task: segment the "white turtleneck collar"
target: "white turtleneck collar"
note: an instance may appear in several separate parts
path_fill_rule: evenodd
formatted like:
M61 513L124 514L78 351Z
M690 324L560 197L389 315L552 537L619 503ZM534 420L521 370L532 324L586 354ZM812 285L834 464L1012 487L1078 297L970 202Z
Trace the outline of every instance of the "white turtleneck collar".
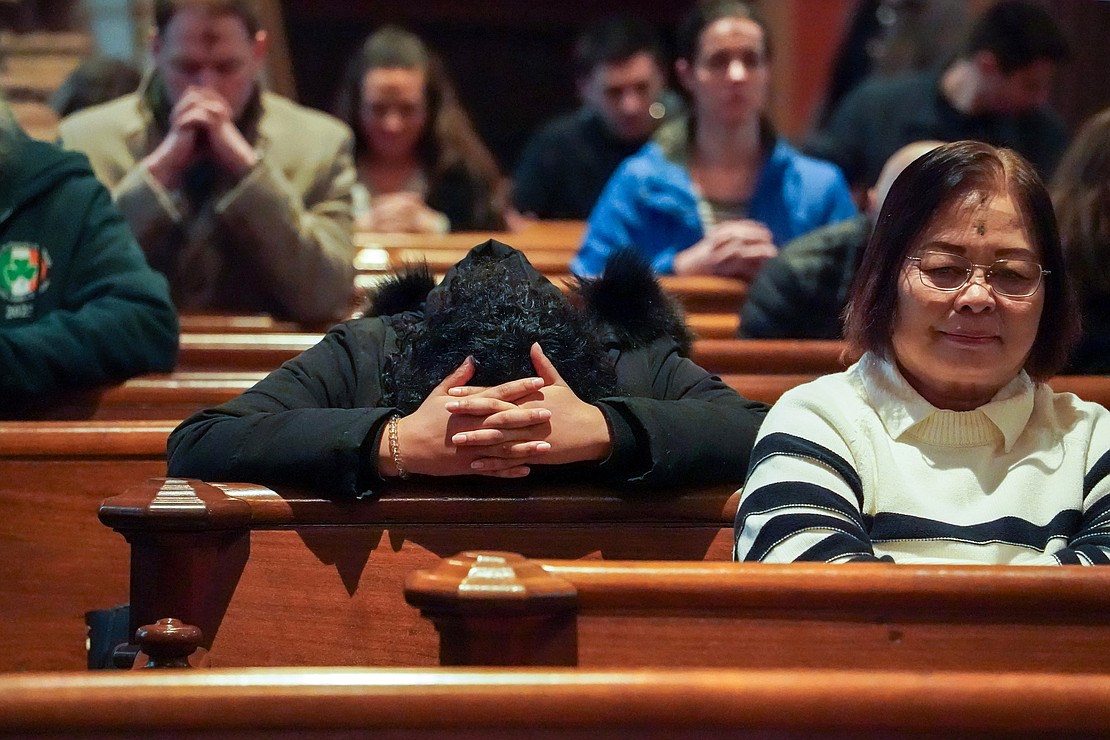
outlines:
M1035 385L1024 370L997 392L988 403L969 411L954 411L937 408L922 397L905 379L894 363L867 352L855 368L860 375L869 398L888 434L895 440L907 434L921 441L934 445L967 447L995 443L1000 435L1005 451L1009 453L1027 425L1033 411Z

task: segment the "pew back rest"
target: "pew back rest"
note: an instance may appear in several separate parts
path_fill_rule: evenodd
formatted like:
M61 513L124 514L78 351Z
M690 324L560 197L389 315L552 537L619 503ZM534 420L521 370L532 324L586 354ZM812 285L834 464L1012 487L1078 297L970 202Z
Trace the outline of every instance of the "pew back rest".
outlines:
M443 665L715 666L777 668L1100 671L1110 652L1110 570L1075 567L932 566L724 563L641 562L578 562L528 559L509 553L463 553L429 570L416 571L406 580L406 599L438 627Z

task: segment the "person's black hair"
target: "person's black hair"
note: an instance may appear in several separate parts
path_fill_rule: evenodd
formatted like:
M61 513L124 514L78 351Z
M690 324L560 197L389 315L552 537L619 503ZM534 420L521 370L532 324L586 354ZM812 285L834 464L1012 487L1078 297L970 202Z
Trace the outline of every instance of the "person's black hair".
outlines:
M655 28L641 17L623 14L608 16L589 25L576 39L573 54L573 63L575 78L580 79L590 76L599 65L623 62L640 53L648 53L662 70L666 68L661 41Z
M918 247L921 236L936 216L964 196L976 192L992 195L1009 195L1017 207L1030 239L1040 248L1042 267L1049 272L1042 284L1044 303L1037 334L1024 368L1035 381L1047 380L1063 367L1079 336L1079 311L1065 271L1061 245L1050 195L1033 166L1016 152L975 141L959 141L937 147L908 165L895 181L885 199L871 237L865 249L846 312L845 331L850 353L856 356L868 351L890 359L898 296L898 283L907 257Z
M537 342L575 394L588 403L617 394L616 374L606 350L585 316L573 306L547 279L522 279L511 262L481 259L460 265L435 305L427 308L422 321L400 339L400 353L384 374L393 403L405 413L412 413L438 384L469 356L473 356L477 368L469 385L490 386L537 375L530 354L532 344Z
M995 57L1002 72L1008 74L1041 60L1058 63L1066 61L1070 55L1069 45L1060 27L1046 9L1038 5L1020 0L1005 0L989 8L972 27L962 56L969 57L980 51L988 51Z

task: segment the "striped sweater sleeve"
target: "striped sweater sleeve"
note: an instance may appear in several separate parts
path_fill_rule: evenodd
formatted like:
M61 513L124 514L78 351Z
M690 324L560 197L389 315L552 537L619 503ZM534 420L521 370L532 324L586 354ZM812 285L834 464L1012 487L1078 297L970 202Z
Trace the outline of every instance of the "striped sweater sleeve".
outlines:
M1041 554L1036 558L1025 562L1032 565L1110 565L1110 411L1095 404L1078 401L1091 416L1089 434L1086 438L1086 462L1083 479L1081 518L1077 531L1069 538L1067 547L1048 553Z
M1083 483L1083 514L1079 531L1069 540L1068 547L1048 555L1055 563L1079 565L1110 565L1110 450L1099 455L1095 450L1090 450L1094 462L1085 473Z
M752 454L751 464L735 522L734 558L738 560L773 562L811 561L833 562L876 559L862 512L863 487L849 446L834 425L799 398L806 391L801 389L780 399L768 416ZM805 430L806 437L799 436L795 430Z

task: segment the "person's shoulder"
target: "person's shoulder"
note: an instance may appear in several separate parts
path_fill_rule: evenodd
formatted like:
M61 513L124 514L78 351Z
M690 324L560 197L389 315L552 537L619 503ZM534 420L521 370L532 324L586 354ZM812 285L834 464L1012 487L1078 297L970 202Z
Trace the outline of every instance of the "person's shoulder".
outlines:
M837 165L827 160L805 154L796 149L784 139L780 137L776 143L771 158L772 167L776 164L783 169L794 172L803 182L813 185L838 186L842 185L847 189L843 173Z
M87 156L82 152L62 148L57 144L28 138L5 164L7 173L16 183L15 188L16 198L64 198L70 203L76 198L88 199L104 188L96 178Z
M106 137L117 137L126 135L142 123L142 103L138 94L132 93L107 102L78 111L62 119L58 128L60 138L67 143L79 139L83 141L95 142Z
M869 236L869 223L866 214L859 214L852 218L820 227L789 241L768 264L768 268L779 261L792 266L813 269L827 262L839 262L853 257Z
M640 182L660 180L670 182L680 175L685 176L686 171L684 167L668 158L659 143L654 141L650 141L645 144L635 153L624 160L618 167L613 177Z
M289 99L272 92L263 92L261 97L264 113L262 125L269 129L273 136L285 138L293 142L299 147L307 144L314 140L327 142L346 141L352 137L352 133L348 125L336 117L326 112L301 105Z
M900 101L908 98L912 99L936 90L938 86L938 74L934 71L917 71L891 75L872 76L864 80L844 99L858 103L883 104L892 101Z
M1053 109L1047 106L1039 106L1021 115L1019 119L1022 126L1028 130L1033 131L1035 135L1053 137L1059 139L1066 140L1068 133L1067 125L1063 118Z
M1034 413L1041 422L1066 437L1077 435L1085 437L1097 432L1110 443L1110 411L1100 404L1083 399L1071 392L1057 392L1046 383L1040 383L1035 390Z
M585 123L582 110L578 110L561 114L549 119L542 123L532 136L529 142L541 143L546 145L573 140L582 136Z
M784 431L804 437L821 427L846 430L856 426L859 416L863 415L868 407L868 401L854 367L842 372L823 375L808 382L800 384L784 392L772 406L764 423L766 431Z

